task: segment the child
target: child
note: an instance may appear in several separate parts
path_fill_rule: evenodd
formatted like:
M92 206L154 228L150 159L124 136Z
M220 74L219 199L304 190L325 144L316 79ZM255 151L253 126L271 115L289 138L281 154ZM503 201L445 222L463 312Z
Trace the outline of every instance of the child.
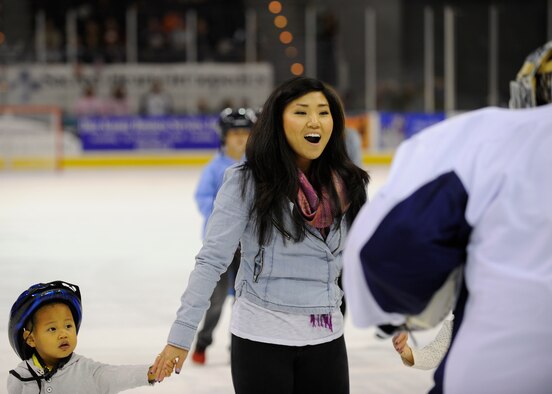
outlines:
M249 109L241 108L234 110L226 107L219 115L219 134L221 142L221 150L208 164L202 172L195 195L197 205L205 220L204 229L213 209L213 205L216 195L222 184L225 170L243 158L246 144L251 129L256 119L255 111ZM205 315L203 325L197 336L197 342L191 361L202 366L206 361L205 351L213 340L213 332L219 320L224 302L228 293L228 288L233 285L233 281L239 265L240 253L238 249L230 266L227 271L223 273L210 299L211 304Z
M81 297L79 287L62 281L53 282L35 284L21 294L11 309L9 324L9 337L11 346L23 361L15 369L10 371L7 384L8 394L47 393L55 392L88 394L99 393L115 393L131 388L155 383L155 376L151 374L148 365L116 366L99 363L74 353L77 343L77 335L82 317ZM166 370L172 370L168 364Z
M404 331L393 335L393 344L396 351L400 355L404 365L418 369L427 370L437 368L443 359L450 346L452 331L453 319L446 319L434 340L422 348L412 347L408 344L408 333Z

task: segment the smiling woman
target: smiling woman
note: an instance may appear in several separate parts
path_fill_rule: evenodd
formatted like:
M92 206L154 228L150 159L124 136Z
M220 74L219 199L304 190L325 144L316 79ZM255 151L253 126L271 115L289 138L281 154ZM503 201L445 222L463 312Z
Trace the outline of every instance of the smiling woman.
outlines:
M284 110L283 117L284 132L288 143L296 155L297 165L303 172L308 172L311 161L318 158L324 150L329 140L333 130L333 120L330 111L328 101L322 92L311 92L289 103Z
M235 282L236 296L231 319L232 344L231 349L232 378L236 394L262 393L287 394L314 392L349 393L349 376L346 347L343 336L342 291L338 284L342 269L342 252L348 229L360 208L366 202L368 174L352 163L345 149L343 108L333 89L316 79L298 77L287 81L275 89L266 102L250 134L246 148L246 161L227 170L224 183L218 192L206 231L203 246L196 257L196 266L190 277L166 346L155 362L154 370L177 359L176 370L181 368L217 281L230 263L237 246L241 244L241 263ZM164 379L164 371L159 369L157 379ZM260 354L264 362L257 362Z

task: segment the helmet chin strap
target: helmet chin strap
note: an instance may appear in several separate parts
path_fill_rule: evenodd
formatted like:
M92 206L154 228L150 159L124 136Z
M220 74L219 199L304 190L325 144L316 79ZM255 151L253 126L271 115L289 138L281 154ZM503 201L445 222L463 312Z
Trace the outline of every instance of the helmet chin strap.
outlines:
M44 362L38 353L35 352L33 355L33 361L36 366L41 368L45 371L43 375L38 375L27 361L25 362L29 371L32 376L27 378L22 377L15 370L11 370L8 372L19 380L23 382L36 381L40 392L41 388L41 380L48 380L71 359L72 354L64 358L60 359L56 365L51 371L46 367Z

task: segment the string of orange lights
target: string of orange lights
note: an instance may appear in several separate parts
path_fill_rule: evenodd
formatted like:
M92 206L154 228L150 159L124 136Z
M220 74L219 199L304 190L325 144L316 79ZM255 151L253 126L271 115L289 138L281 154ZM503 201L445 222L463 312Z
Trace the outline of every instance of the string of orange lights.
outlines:
M292 33L285 29L288 24L288 19L283 13L283 7L282 2L275 0L269 2L268 9L271 13L275 15L274 20L274 25L276 28L281 30L279 34L279 39L282 44L286 45L285 52L286 57L293 60L298 56L298 50L293 44L294 37ZM290 67L291 74L298 76L304 74L304 65L299 62L293 62Z

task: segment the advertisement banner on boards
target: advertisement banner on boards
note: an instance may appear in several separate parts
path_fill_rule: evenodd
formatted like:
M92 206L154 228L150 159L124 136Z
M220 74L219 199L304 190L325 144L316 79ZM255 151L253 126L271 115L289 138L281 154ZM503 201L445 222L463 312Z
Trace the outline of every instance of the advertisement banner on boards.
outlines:
M216 130L218 117L207 115L189 115L187 116L166 116L152 117L130 116L104 117L89 117L79 119L78 130L84 151L132 151L194 149L214 149L219 147L219 138Z
M391 112L379 112L379 135L377 149L383 151L396 149L401 142L414 135L418 132L432 125L445 119L446 117L445 113L413 113Z

